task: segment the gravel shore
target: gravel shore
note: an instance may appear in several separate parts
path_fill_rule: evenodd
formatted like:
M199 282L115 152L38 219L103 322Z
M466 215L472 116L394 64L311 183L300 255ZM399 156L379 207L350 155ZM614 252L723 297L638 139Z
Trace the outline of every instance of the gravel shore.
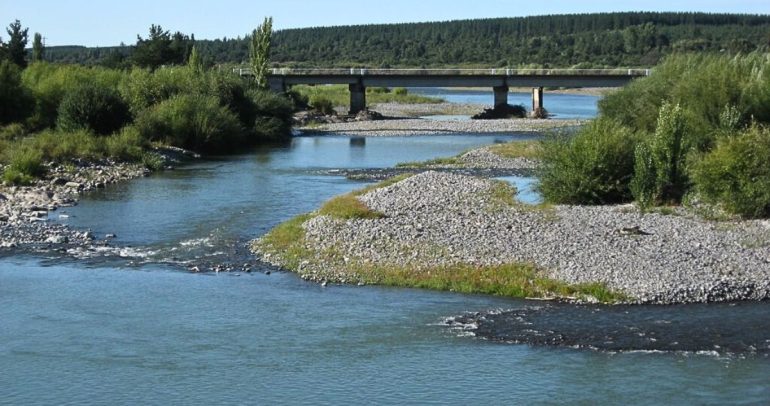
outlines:
M89 231L79 231L60 224L50 223L48 219L49 213L63 207L75 205L79 194L92 190L103 188L110 184L147 175L149 171L141 165L120 163L109 161L100 162L81 162L68 168L58 165L49 165L48 175L31 186L15 187L0 187L0 248L23 250L48 249L54 246L91 246L97 238ZM111 239L105 236L104 241Z
M519 205L502 205L489 196L496 185L493 181L455 174L429 171L414 176L393 185L366 193L358 199L371 209L385 214L385 218L343 220L316 215L304 223L307 248L318 254L332 250L341 250L338 261L305 261L299 271L306 278L319 281L355 282L357 277L348 273L348 264L357 262L387 266L409 266L417 269L459 263L494 265L515 262L534 263L544 270L548 277L570 283L603 282L611 289L622 292L634 302L659 304L737 300L761 300L770 297L770 221L713 222L678 215L642 214L632 206L556 206L545 210ZM282 266L280 258L273 256L265 259Z
M459 105L450 103L428 104L405 104L387 103L373 106L372 110L392 118L381 120L372 120L331 123L300 127L296 130L306 134L324 134L366 136L400 136L469 133L500 133L523 132L540 132L554 129L579 126L584 124L586 120L527 119L469 120L437 120L414 117L437 115L471 115L482 111L485 106L481 105Z
M571 127L582 125L584 121L576 120L508 119L494 120L446 121L423 119L390 119L382 120L334 123L324 124L313 127L303 127L298 129L302 132L308 134L333 134L363 136L401 136L446 134L536 132L560 128Z

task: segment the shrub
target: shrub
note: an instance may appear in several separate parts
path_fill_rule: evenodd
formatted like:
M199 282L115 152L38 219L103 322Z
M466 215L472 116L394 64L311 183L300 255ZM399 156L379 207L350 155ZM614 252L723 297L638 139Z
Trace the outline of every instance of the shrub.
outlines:
M147 147L146 142L136 128L132 126L128 126L123 128L120 132L104 139L105 145L104 149L107 156L111 157L117 160L129 162L143 161L144 149Z
M688 180L685 171L685 158L689 143L687 137L687 131L681 107L664 103L660 109L657 126L654 136L641 142L637 147L635 153L635 174L631 186L632 193L643 208L654 203L679 203L687 188Z
M0 141L10 141L20 139L26 136L27 132L24 126L18 123L14 123L0 128Z
M563 134L555 136L543 143L542 156L543 163L541 168L539 189L547 201L555 203L576 204L603 204L621 202L630 200L629 182L633 175L634 165L634 153L638 137L632 131L613 120L599 118L581 129L573 136Z
M95 67L90 68L76 65L55 65L41 62L31 64L22 74L23 83L31 90L35 100L34 114L28 119L29 129L38 130L53 126L57 120L57 113L60 104L66 94L86 83L90 83L97 86L113 89L118 87L124 75L121 71Z
M7 59L0 62L0 124L5 124L22 121L31 114L33 106L33 101L27 88L22 85L21 74L18 67Z
M59 107L57 125L62 131L74 131L80 129L91 130L99 135L106 135L114 132L130 121L130 113L127 105L116 91L106 87L92 84L84 84L66 93Z
M331 115L336 114L334 107L334 103L329 99L321 95L311 95L310 98L310 105L313 110L321 114L327 115Z
M396 95L400 96L404 96L408 94L408 90L406 88L402 87L398 87L393 89L393 93Z
M5 160L10 163L3 173L3 178L7 183L23 185L32 183L33 179L41 175L45 172L45 168L43 164L43 156L41 152L32 148L26 147L22 148L17 148L5 151Z
M692 176L697 190L705 201L722 205L728 211L745 217L754 218L770 216L770 145L770 130L755 126L743 132L719 139L715 149L710 152L694 165Z
M155 106L151 109L144 112L136 121L136 128L145 140L159 141L172 145L197 151L203 153L217 153L229 151L242 147L245 141L244 132L237 117L225 107L221 106L215 97L195 95L178 95Z

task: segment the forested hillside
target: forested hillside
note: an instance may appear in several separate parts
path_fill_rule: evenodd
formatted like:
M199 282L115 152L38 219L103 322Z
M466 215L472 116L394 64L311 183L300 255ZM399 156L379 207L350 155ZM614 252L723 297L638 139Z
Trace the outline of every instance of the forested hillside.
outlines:
M445 66L521 67L532 66L555 67L652 66L669 53L680 51L708 51L734 53L770 49L770 15L707 14L703 13L661 13L639 12L544 16L421 23L310 28L282 30L275 33L272 59L275 65L303 67L428 67ZM56 61L116 65L131 55L132 46L110 48L54 47L48 49L47 58ZM195 41L197 46L209 63L240 63L248 58L247 38L225 39Z

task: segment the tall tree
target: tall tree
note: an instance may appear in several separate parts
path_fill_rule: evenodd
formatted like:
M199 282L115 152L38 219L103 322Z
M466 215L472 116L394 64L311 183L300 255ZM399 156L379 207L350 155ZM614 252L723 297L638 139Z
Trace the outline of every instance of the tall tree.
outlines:
M196 73L201 73L203 70L203 62L197 50L197 47L193 45L188 60L188 66Z
M35 33L33 41L32 60L34 62L38 62L43 61L44 57L44 45L42 41L42 37L40 33Z
M142 67L147 67L154 70L168 61L171 39L169 31L164 31L160 25L153 24L150 28L148 39L144 39L137 34L137 42L132 56L133 62Z
M253 30L250 43L250 65L252 73L255 78L255 83L257 87L263 88L267 88L267 77L271 45L272 27L272 17L266 17L261 25L257 29Z
M25 50L28 40L28 28L22 29L21 24L19 20L15 20L6 30L9 36L9 40L6 46L7 52L12 62L23 69L27 66L26 55L26 50Z

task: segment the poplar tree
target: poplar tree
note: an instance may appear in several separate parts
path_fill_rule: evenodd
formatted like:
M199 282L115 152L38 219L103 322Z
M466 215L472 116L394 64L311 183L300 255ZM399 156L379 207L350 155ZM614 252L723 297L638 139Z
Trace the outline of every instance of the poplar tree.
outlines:
M42 41L42 37L40 33L35 33L33 41L32 60L34 62L38 62L43 61L44 57L44 46Z
M266 88L271 44L272 28L272 17L266 17L261 25L257 29L253 30L250 43L250 67L255 79L256 86L260 88Z

